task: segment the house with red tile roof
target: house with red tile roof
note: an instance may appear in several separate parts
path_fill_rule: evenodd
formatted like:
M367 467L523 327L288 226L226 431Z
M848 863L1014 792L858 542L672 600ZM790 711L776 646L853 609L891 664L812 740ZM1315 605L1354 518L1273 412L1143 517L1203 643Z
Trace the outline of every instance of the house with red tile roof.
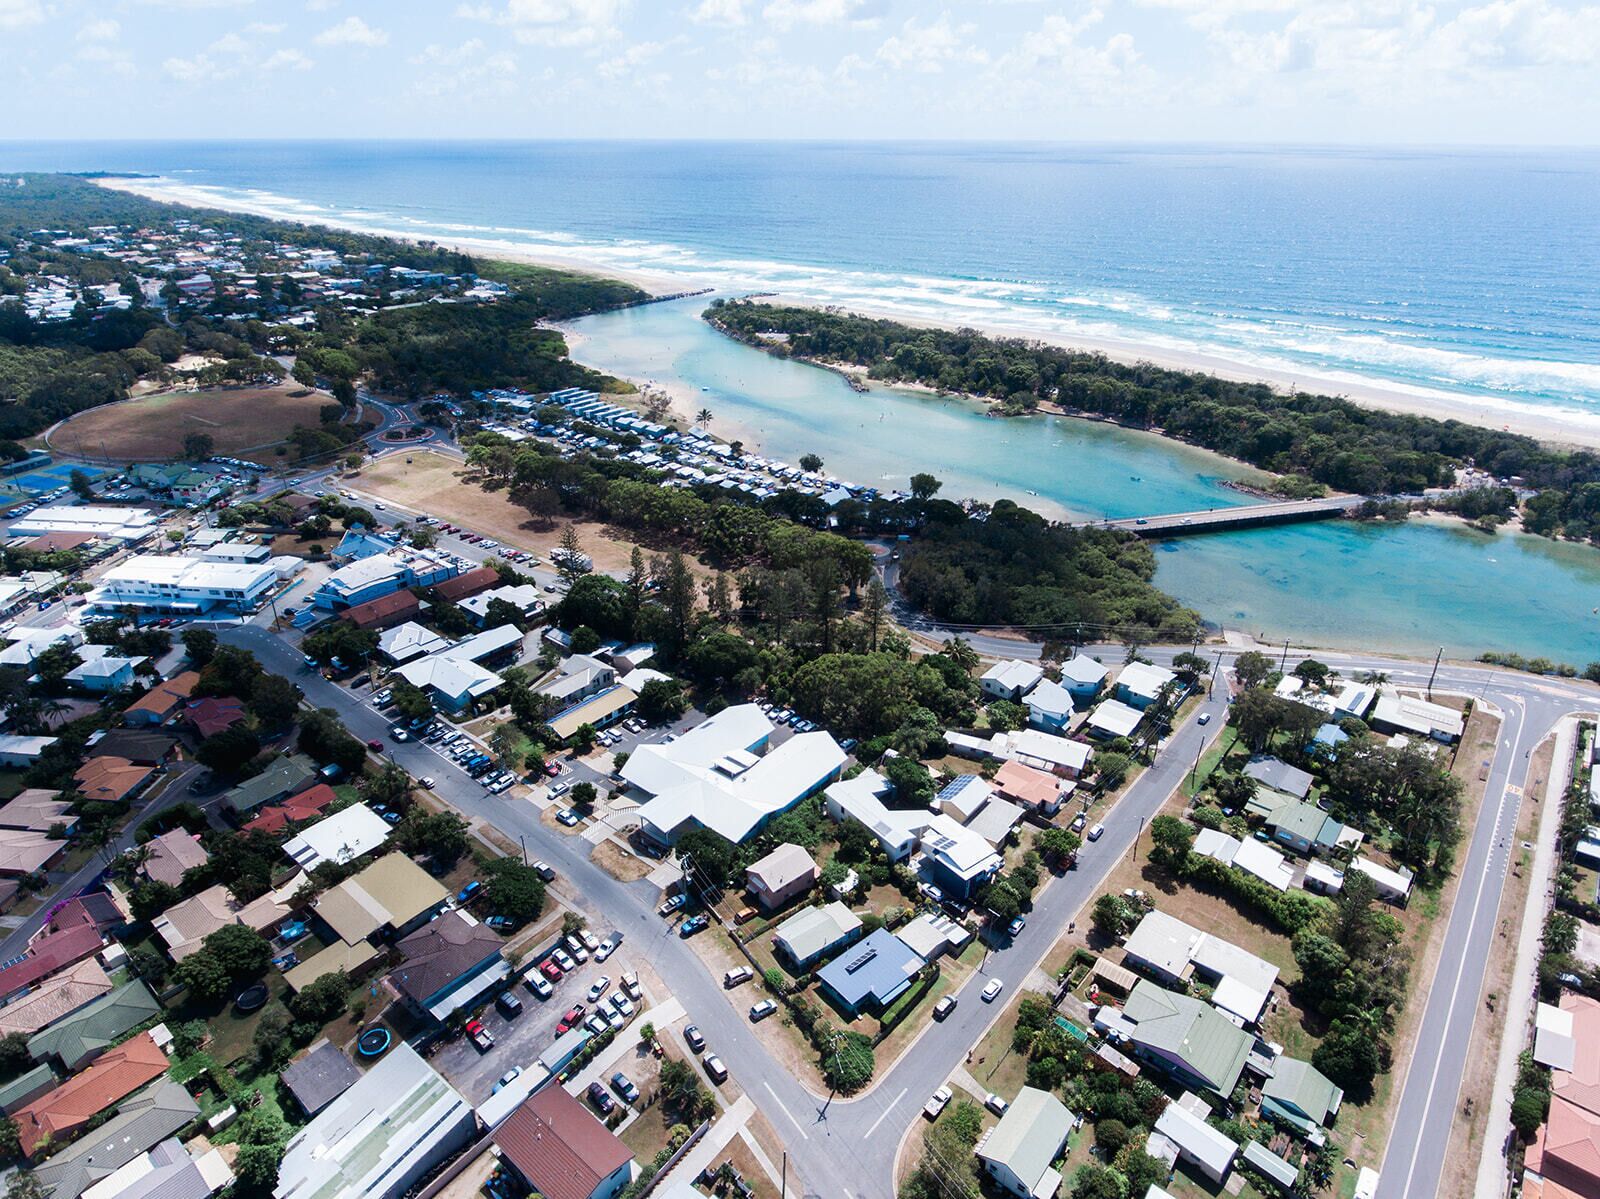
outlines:
M24 956L0 970L0 1001L23 993L67 967L97 954L105 944L99 928L92 924L79 924L39 936L30 944Z
M103 756L88 759L73 776L74 787L87 799L103 802L118 802L129 799L139 792L157 773L153 767L138 765L124 758L112 756Z
M13 1114L24 1156L32 1158L43 1145L58 1145L82 1131L94 1117L164 1074L170 1065L167 1056L147 1031L98 1057L91 1066Z
M316 819L338 797L329 784L319 784L278 804L263 808L258 815L242 827L243 831L279 832L286 828L292 823L300 823Z
M563 1087L554 1084L533 1095L494 1130L493 1137L503 1162L513 1168L530 1188L547 1199L609 1199L628 1184L633 1153Z
M200 679L199 672L185 671L155 686L143 696L127 707L123 713L123 723L130 726L158 726L165 723L181 711Z
M444 580L435 585L433 589L434 595L444 601L454 603L492 587L500 585L500 574L491 567L483 566Z
M403 588L390 594L350 607L342 614L342 618L361 630L384 629L413 618L420 610L420 602L412 592Z
M151 839L147 844L149 855L139 868L149 880L177 887L182 883L185 872L206 864L210 857L196 835L178 827Z
M1600 1195L1600 1003L1585 996L1568 993L1561 998L1560 1011L1571 1018L1572 1069L1555 1068L1551 1072L1551 1100L1548 1115L1524 1157L1523 1196L1527 1199L1580 1199Z
M246 719L246 714L243 702L235 697L207 697L187 703L183 720L202 738L209 738L232 727Z

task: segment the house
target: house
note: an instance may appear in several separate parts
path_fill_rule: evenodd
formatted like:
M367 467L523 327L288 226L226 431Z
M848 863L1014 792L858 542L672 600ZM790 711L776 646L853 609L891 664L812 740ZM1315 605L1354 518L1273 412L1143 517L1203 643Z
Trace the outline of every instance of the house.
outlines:
M4 650L0 650L0 666L26 668L31 673L38 656L54 645L61 644L72 649L80 648L86 640L81 630L70 626L45 628L13 627L8 632L0 633L7 643Z
M1077 709L1076 697L1066 688L1048 679L1043 679L1025 697L1030 724L1034 727L1053 734L1059 734L1065 731Z
M145 983L136 979L93 1000L31 1036L28 1041L28 1052L35 1061L44 1062L51 1058L57 1059L67 1071L74 1071L116 1044L132 1030L161 1016L163 1010Z
M254 812L265 805L283 801L309 788L319 777L313 760L304 755L296 754L279 758L260 774L248 779L226 792L222 798L224 805L236 815L243 816Z
M157 836L145 844L149 855L140 865L140 870L147 879L175 887L181 885L185 871L205 865L209 860L209 855L195 835L179 827Z
M136 1157L84 1192L83 1199L205 1199L233 1183L234 1175L220 1149L211 1149L199 1158L192 1157L177 1138L169 1138Z
M56 798L58 792L41 788L27 788L0 807L0 829L10 829L47 834L59 826L69 837L76 827L77 819L71 812L71 802Z
M510 965L501 957L501 937L458 909L445 913L398 942L402 964L388 976L392 986L414 1010L441 1022L451 1013L480 999L486 992L500 984L510 973Z
M1051 774L1016 761L1005 761L990 781L997 794L1033 814L1048 819L1058 811L1063 800L1069 796L1075 788L1075 783L1061 781Z
M1109 740L1117 738L1132 738L1143 718L1143 711L1115 699L1108 698L1099 703L1086 717L1084 728L1090 736L1098 740Z
M353 944L380 932L389 937L403 936L419 928L441 910L449 898L449 892L407 855L396 852L386 854L354 875L322 893L312 904L313 913L339 938Z
M38 1065L6 1083L0 1085L0 1114L9 1115L39 1096L51 1090L59 1081L55 1071L48 1065Z
M1219 1010L1245 1023L1256 1023L1264 1010L1278 975L1277 967L1242 948L1156 909L1147 913L1125 942L1125 963L1171 985L1186 984L1193 974L1213 985L1213 1003Z
M408 620L388 628L379 636L378 651L389 662L398 665L448 648L450 642L441 635L414 621Z
M1097 1011L1096 1020L1119 1040L1126 1040L1136 1057L1172 1077L1183 1086L1207 1090L1224 1097L1232 1094L1252 1050L1254 1038L1231 1022L1218 1009L1192 996L1171 992L1144 978L1135 985L1120 1013L1103 1007Z
M455 603L499 585L501 576L493 567L481 566L434 584L433 595L444 602Z
M974 815L966 821L965 827L986 841L997 850L1010 839L1016 827L1023 820L1024 812L1021 807L997 796L991 796Z
M512 1169L526 1187L546 1199L612 1199L630 1182L633 1153L572 1095L559 1085L552 1085L529 1097L492 1132L501 1162Z
M39 1181L53 1199L78 1199L91 1187L170 1138L199 1115L199 1108L182 1086L168 1079L164 1079L120 1104L117 1115L78 1142L50 1158L34 1171Z
M1555 1095L1551 1100L1545 1122L1537 1131L1532 1143L1525 1152L1523 1196L1541 1196L1545 1199L1583 1199L1600 1193L1600 1114Z
M31 990L21 989L12 992L13 997L0 1011L0 1036L15 1034L31 1036L110 993L114 987L100 963L94 957L86 957L78 961L56 969L41 979L36 979L37 987Z
M53 838L47 833L5 828L0 828L0 876L7 878L20 878L48 869L64 856L69 844L65 838Z
M191 702L185 707L184 721L203 739L210 738L246 720L246 711L243 703L237 697L207 697Z
M277 804L263 807L255 817L241 827L243 831L279 832L293 824L304 822L315 818L338 797L329 784L320 783Z
M281 1072L280 1079L309 1118L316 1115L361 1079L361 1073L346 1054L324 1038L311 1047L306 1054L289 1065Z
M881 797L890 793L892 786L875 771L868 769L853 777L830 785L825 792L825 806L830 818L837 822L853 819L867 827L874 835L893 864L908 859L916 847L920 833L926 824L928 814L887 808Z
M398 1199L475 1137L475 1116L469 1103L407 1044L399 1043L287 1142L280 1163L276 1199Z
M920 836L921 856L914 865L928 881L953 898L964 899L999 872L1003 864L1001 857L982 836L965 828L948 816L941 814L929 819Z
M118 804L135 796L155 777L155 769L134 764L124 757L108 757L93 757L80 767L72 778L72 787L85 799L99 800L102 804Z
M564 741L572 737L585 725L595 729L602 729L618 721L634 708L638 695L631 687L617 685L569 708L548 722L556 735Z
M0 967L0 1002L8 1002L64 969L99 953L105 943L100 929L94 925L84 924L35 934L24 952Z
M341 565L388 553L395 546L394 542L367 531L359 524L349 528L331 552L330 557Z
M1290 795L1299 800L1305 800L1315 779L1311 774L1268 755L1254 755L1243 769L1244 775L1271 789Z
M1414 873L1407 867L1386 867L1372 859L1358 855L1351 861L1351 868L1371 878L1376 886L1379 897L1401 906L1406 906L1414 879Z
M1076 654L1061 666L1061 685L1066 688L1080 708L1085 707L1092 702L1104 684L1108 671L1099 661L1081 654Z
M1187 1095L1176 1102L1168 1103L1155 1123L1152 1138L1161 1137L1176 1149L1178 1158L1215 1183L1221 1185L1239 1151L1238 1145L1194 1110L1207 1111L1207 1107L1197 1096ZM1152 1152L1152 1156L1164 1156Z
M896 930L896 936L924 961L933 962L947 952L959 954L972 939L972 932L939 910L923 912Z
M1383 687L1367 720L1372 728L1382 733L1419 735L1449 744L1459 741L1464 730L1465 718L1462 712L1412 696L1405 696L1391 688Z
M224 885L217 884L171 907L152 922L154 930L164 941L173 960L180 961L200 949L207 935L231 924L241 924L262 932L273 928L290 914L289 900L304 882L304 875L298 875L279 892L269 892L246 904L240 904L233 899Z
M979 775L959 775L954 778L938 792L931 806L934 811L942 812L963 825L969 820L986 804L993 793L992 787Z
M810 855L800 846L786 842L747 868L746 891L769 913L808 891L818 880L820 872Z
M1200 829L1196 835L1192 848L1193 852L1246 872L1280 891L1285 891L1294 883L1294 869L1281 854L1253 838L1241 840L1218 830Z
M1331 1125L1342 1104L1343 1092L1309 1062L1281 1055L1274 1064L1274 1073L1263 1084L1261 1108L1263 1114L1289 1126L1303 1136L1315 1134L1320 1141L1320 1129Z
M1161 697L1163 690L1176 681L1176 676L1172 671L1146 663L1136 661L1125 666L1117 678L1114 689L1114 698L1127 705L1142 710L1154 703Z
M471 622L481 628L488 624L490 606L497 602L506 604L515 610L519 618L525 619L536 615L544 610L545 605L537 586L530 583L496 587L471 596L461 601L459 606Z
M993 699L1019 701L1043 678L1043 670L1037 662L1012 659L997 663L980 677L980 687L983 693Z
M980 1139L974 1151L989 1177L1003 1190L1022 1199L1054 1199L1062 1178L1052 1164L1061 1157L1075 1122L1072 1114L1050 1091L1024 1086L996 1125Z
M1334 722L1348 718L1365 719L1378 692L1373 685L1338 679L1330 680L1325 687L1317 687L1307 683L1293 675L1286 675L1279 680L1274 689L1276 696L1287 698L1325 714Z
M474 701L495 691L504 682L499 674L472 661L454 658L445 650L401 666L396 673L414 686L427 692L434 706L456 714L469 707Z
M1246 1142L1240 1155L1243 1161L1275 1186L1282 1195L1291 1195L1299 1177L1299 1168L1275 1153L1264 1144L1258 1141L1251 1140Z
M389 825L368 806L358 802L305 828L283 844L283 850L295 863L309 873L325 862L333 862L344 865L381 846L388 838L392 830Z
M1023 729L1000 735L1000 752L994 755L1005 761L1013 761L1069 779L1077 779L1087 766L1091 748L1084 743L1032 729Z
M879 928L859 943L845 950L816 973L822 988L842 1010L852 1017L864 1011L882 1011L910 986L912 981L927 963L888 929Z
M820 906L808 907L779 924L774 936L774 947L795 973L802 973L823 957L850 944L858 938L863 927L862 921L842 902L835 901Z
M454 577L459 569L453 557L443 552L429 549L393 549L349 563L328 575L312 595L314 607L337 614L410 587L430 587Z
M1362 833L1339 822L1314 805L1298 800L1276 803L1264 822L1276 840L1302 856L1325 856L1341 848L1357 848L1363 839Z
M191 670L183 672L166 681L159 682L144 695L124 709L122 716L123 723L131 727L160 726L175 717L183 708L200 679L199 673Z
M162 766L172 759L178 748L178 737L174 733L164 729L113 728L94 732L86 742L86 748L96 756L105 755L121 758L140 766Z
M343 611L341 618L361 630L385 630L401 623L414 620L421 610L421 604L415 594L408 590L402 589L348 608Z
M774 726L755 703L725 708L671 743L640 746L632 753L620 774L631 794L645 798L638 810L643 834L660 845L670 845L690 827L707 827L736 843L746 840L776 814L783 813L836 778L848 756L826 732L801 733L763 754Z
M538 693L551 699L558 705L556 711L562 711L615 685L617 677L612 666L588 655L575 654L564 660L556 678L538 688Z
M58 738L50 736L36 736L12 734L0 734L0 767L17 768L24 768L34 763L45 750L56 743Z
M129 657L109 652L110 647L97 645L84 645L77 652L83 660L64 676L65 681L82 690L94 694L105 694L130 688L135 684L135 670L149 659L143 656Z
M84 1129L96 1115L164 1074L170 1065L166 1054L146 1032L101 1055L92 1065L18 1111L13 1115L24 1157L32 1158L43 1144L59 1145Z

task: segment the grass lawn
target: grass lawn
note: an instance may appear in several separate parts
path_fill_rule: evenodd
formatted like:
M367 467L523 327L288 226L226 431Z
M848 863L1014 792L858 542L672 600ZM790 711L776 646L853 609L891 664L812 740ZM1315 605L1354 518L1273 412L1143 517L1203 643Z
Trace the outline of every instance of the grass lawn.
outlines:
M319 427L321 407L334 402L326 392L308 391L297 385L265 387L223 387L163 393L92 409L78 415L55 433L53 444L61 448L98 447L117 459L132 461L166 461L182 455L184 438L193 432L209 435L213 440L215 453L254 458L269 465L275 460L270 449L285 439L296 426Z

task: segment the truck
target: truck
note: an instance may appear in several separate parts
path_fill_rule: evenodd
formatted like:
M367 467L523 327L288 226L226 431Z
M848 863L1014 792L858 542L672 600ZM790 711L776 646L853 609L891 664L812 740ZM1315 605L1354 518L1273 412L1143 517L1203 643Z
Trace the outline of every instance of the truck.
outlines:
M488 1052L494 1046L494 1039L482 1022L476 1018L467 1022L465 1030L469 1038L480 1052Z
M952 1092L948 1086L941 1086L933 1094L924 1106L923 1113L925 1117L931 1121L936 1119L952 1099Z
M588 572L593 570L593 560L589 555L560 547L556 547L551 550L548 556L550 563L558 568L565 567L578 572Z

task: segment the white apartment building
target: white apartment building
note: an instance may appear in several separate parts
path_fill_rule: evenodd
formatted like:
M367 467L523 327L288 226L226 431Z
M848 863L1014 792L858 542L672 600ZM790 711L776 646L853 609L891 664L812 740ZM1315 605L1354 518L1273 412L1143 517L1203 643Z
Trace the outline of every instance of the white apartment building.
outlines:
M139 555L106 571L99 587L88 595L89 605L105 608L133 607L184 613L202 613L217 609L233 613L246 612L264 600L280 575L271 561L255 564L213 562L194 557Z

